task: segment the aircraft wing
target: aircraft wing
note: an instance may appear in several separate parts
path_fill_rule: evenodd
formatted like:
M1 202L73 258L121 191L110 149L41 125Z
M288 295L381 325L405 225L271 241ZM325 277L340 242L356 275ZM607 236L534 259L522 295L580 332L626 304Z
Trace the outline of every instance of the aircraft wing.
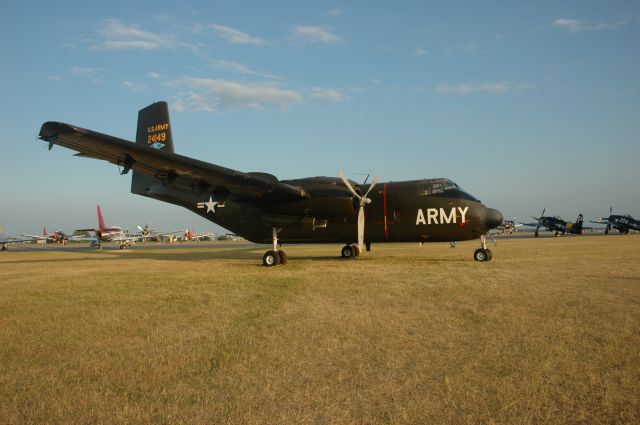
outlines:
M613 223L606 219L601 219L596 221L592 220L588 221L595 224L600 224L612 226L616 224L614 223Z
M537 222L535 223L527 223L519 222L520 225L531 227L538 227L538 223Z
M34 240L32 239L18 239L13 237L5 236L0 235L0 243L5 244L18 243L27 242L31 242Z
M131 169L157 178L165 182L182 186L190 190L199 189L213 191L218 188L224 190L236 198L245 199L285 199L293 201L308 198L308 193L301 188L283 183L273 176L262 173L245 173L184 156L159 150L148 146L59 122L46 122L41 127L39 138L49 143L50 148L55 144L77 151L79 156L103 160L123 167L123 174Z
M192 235L191 239L200 239L208 237L213 237L213 233L204 233L202 234Z
M24 237L31 238L31 240L44 240L49 238L49 236L39 235L21 234L20 236Z

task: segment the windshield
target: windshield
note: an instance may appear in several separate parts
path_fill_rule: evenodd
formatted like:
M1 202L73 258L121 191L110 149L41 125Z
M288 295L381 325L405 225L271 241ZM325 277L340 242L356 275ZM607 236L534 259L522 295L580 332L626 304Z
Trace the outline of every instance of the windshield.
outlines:
M418 183L418 195L422 196L426 196L441 193L446 191L455 189L456 190L463 191L457 184L452 181L448 179L441 179L432 179L424 180Z
M441 196L464 199L479 202L476 198L465 192L461 187L451 180L442 178L435 179L429 179L418 182L418 196Z

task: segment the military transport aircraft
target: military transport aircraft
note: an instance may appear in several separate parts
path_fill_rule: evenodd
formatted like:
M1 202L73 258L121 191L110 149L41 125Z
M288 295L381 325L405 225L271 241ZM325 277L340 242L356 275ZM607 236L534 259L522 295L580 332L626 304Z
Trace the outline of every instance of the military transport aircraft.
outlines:
M640 231L640 220L635 219L629 215L612 215L612 205L610 208L609 216L595 221L590 221L593 223L602 224L606 224L605 234L608 234L611 228L617 229L620 233L624 233L628 234L630 230Z
M543 216L547 208L544 208L540 217L531 217L538 221L535 223L519 223L523 225L536 228L534 236L538 238L540 227L545 228L550 231L555 232L555 236L559 236L560 232L563 236L565 233L578 234L582 234L583 226L583 215L579 214L575 223L570 223L557 216Z
M485 233L502 222L502 213L486 206L449 179L433 179L378 183L378 177L370 184L358 185L340 173L340 177L314 177L283 181L270 174L262 172L242 172L176 154L174 150L167 102L157 102L139 110L136 143L60 122L47 122L42 125L38 138L49 143L49 150L56 144L77 151L77 156L104 160L117 165L123 175L133 171L131 192L182 206L251 241L258 243L272 243L272 248L263 255L263 265L270 266L287 263L287 256L279 247L281 243L343 243L342 256L346 258L358 256L366 245L368 251L372 243L409 241L422 242L446 242L481 238L481 247L474 252L475 261L488 261L493 256L486 246Z

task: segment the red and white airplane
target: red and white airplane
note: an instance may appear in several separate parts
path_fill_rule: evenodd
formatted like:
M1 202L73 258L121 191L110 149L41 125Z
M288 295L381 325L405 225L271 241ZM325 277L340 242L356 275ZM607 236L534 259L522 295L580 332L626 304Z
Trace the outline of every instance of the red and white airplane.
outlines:
M214 234L209 232L197 233L194 230L190 231L186 229L183 237L182 240L188 242L195 241L199 242L201 239L206 238L211 238L215 235Z
M21 236L31 238L35 241L42 241L45 243L56 243L64 245L71 240L75 240L75 238L67 235L61 230L56 231L50 235L47 232L46 227L44 227L42 235L21 234Z
M96 246L101 250L103 242L111 242L118 243L121 250L130 246L141 237L138 235L130 235L120 227L116 226L111 226L107 227L106 225L99 205L97 205L98 224L98 228L77 229L74 233L74 239L79 240L90 241L92 246ZM92 232L95 236L79 236L80 233Z

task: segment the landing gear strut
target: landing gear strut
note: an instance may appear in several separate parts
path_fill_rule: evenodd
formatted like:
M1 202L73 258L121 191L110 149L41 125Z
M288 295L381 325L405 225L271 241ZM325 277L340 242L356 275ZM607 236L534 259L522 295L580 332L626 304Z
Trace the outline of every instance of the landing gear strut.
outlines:
M477 249L474 253L474 260L477 261L491 261L492 257L492 252L486 246L486 239L485 235L481 235L481 248Z
M263 266L267 266L270 267L278 265L285 265L288 260L285 252L278 249L278 232L282 229L275 228L275 226L272 230L273 249L266 252L263 257Z

